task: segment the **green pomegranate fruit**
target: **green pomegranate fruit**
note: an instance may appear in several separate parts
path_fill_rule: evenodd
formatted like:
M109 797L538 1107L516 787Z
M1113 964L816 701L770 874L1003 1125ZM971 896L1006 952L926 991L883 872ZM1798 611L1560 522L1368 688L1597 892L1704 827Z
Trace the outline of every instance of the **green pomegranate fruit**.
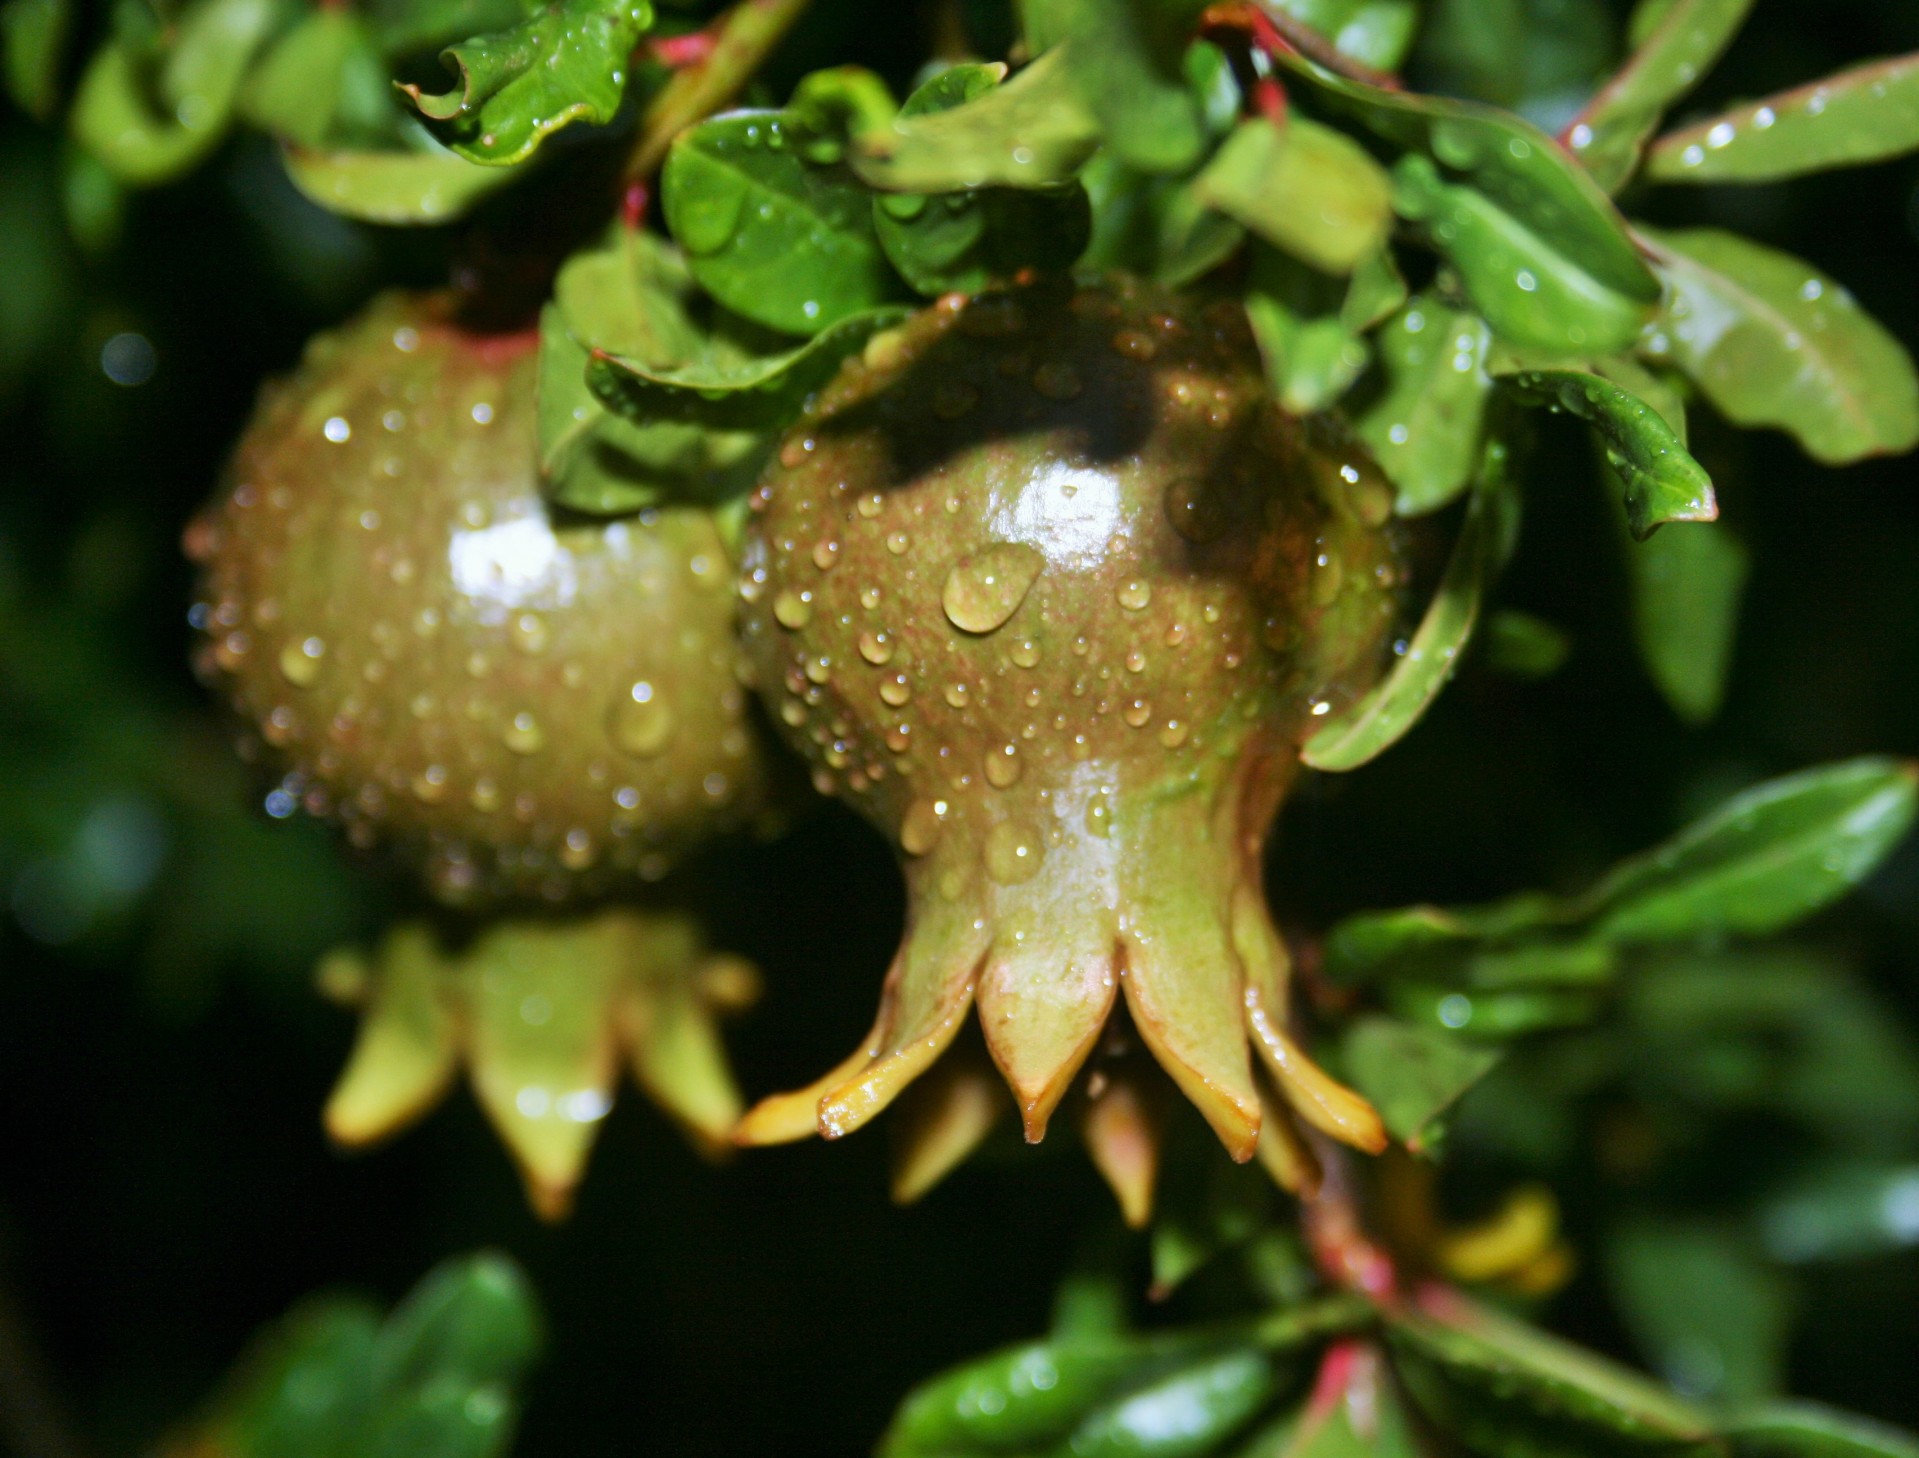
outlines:
M708 513L674 508L614 522L558 519L540 498L536 467L534 334L486 335L462 330L447 300L392 295L312 346L295 376L267 390L233 457L228 487L188 532L188 551L203 567L204 669L257 734L257 749L286 772L270 810L300 807L338 821L355 845L389 844L420 869L438 898L458 904L517 894L558 901L664 873L684 850L760 811L766 770L736 670L732 561Z
M741 1107L719 1050L714 1018L740 1000L714 994L716 962L682 914L595 899L656 879L702 841L764 814L769 758L741 681L731 556L711 516L697 509L666 509L608 522L556 516L539 494L535 430L536 336L471 331L447 297L391 295L311 345L297 373L266 391L236 450L221 495L188 531L187 548L203 569L200 666L252 731L243 748L282 775L267 804L275 815L305 809L339 822L355 845L388 847L446 904L483 913L464 925L397 927L374 956L335 955L322 981L364 1010L358 1042L325 1116L340 1143L362 1145L394 1132L432 1104L464 1061L481 1101L519 1162L535 1207L551 1216L565 1211L623 1054L640 1083L706 1145L724 1141Z
M760 691L825 788L848 799L897 843L909 886L909 920L871 1034L854 1055L812 1087L762 1102L735 1135L745 1144L851 1132L934 1063L975 1006L986 1046L1036 1141L1121 1000L1142 1043L1242 1160L1269 1134L1301 1150L1293 1115L1364 1149L1386 1142L1371 1106L1312 1065L1286 1026L1287 959L1261 893L1262 846L1313 724L1370 685L1394 616L1398 573L1387 486L1375 467L1331 425L1286 418L1269 399L1243 312L1228 303L1203 309L1144 284L1114 279L1085 285L1043 280L938 302L852 360L785 440L758 489L743 565L744 639ZM1284 1100L1264 1099L1247 1051L1250 1038Z

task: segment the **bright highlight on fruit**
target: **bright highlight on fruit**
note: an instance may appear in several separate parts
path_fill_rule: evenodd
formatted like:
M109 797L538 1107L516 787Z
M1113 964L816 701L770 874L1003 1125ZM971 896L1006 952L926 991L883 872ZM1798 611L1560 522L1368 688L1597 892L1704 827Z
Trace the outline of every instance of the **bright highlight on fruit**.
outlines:
M1391 491L1362 451L1324 425L1286 418L1269 400L1243 313L1233 302L1207 308L1120 278L1098 283L1037 282L942 300L853 360L786 438L759 489L743 568L744 638L763 694L824 790L848 799L896 842L909 886L908 924L871 1033L854 1055L811 1086L760 1103L735 1136L748 1144L851 1133L933 1066L976 1006L985 1043L1036 1142L1122 1006L1142 1041L1239 1160L1252 1157L1264 1127L1299 1180L1310 1165L1295 1119L1369 1151L1386 1142L1374 1110L1311 1063L1288 1026L1286 954L1261 894L1261 851L1311 724L1368 687L1381 658L1400 572L1390 531ZM1148 1121L1105 1114L1087 1121L1102 1168L1137 1169ZM1275 1101L1252 1072L1248 1043L1259 1051ZM962 1111L933 1128L973 1127Z

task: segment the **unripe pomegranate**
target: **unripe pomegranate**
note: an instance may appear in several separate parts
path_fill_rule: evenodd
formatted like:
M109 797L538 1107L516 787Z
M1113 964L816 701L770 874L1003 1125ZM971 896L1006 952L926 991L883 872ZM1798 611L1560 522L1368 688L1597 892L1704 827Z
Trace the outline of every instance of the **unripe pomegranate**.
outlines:
M540 497L535 432L536 335L470 330L447 297L389 296L312 345L296 374L267 390L234 455L227 486L188 533L188 551L204 567L201 666L254 732L249 748L283 774L267 808L288 815L298 806L338 821L357 846L385 845L421 873L439 900L486 911L451 929L412 922L393 930L374 957L337 954L322 972L330 991L364 1008L360 1038L325 1116L336 1140L362 1145L394 1132L436 1101L461 1063L520 1166L537 1209L564 1213L621 1063L704 1144L723 1139L739 1109L713 1024L750 982L731 960L710 956L690 920L661 908L572 906L664 874L681 854L764 811L768 758L740 681L731 557L712 518L700 509L666 509L606 523L556 514ZM569 910L500 906L530 896Z
M1036 1141L1122 996L1141 1038L1238 1159L1251 1156L1262 1125L1262 1098L1247 1055L1249 1030L1289 1104L1311 1123L1367 1149L1385 1141L1371 1107L1311 1065L1285 1028L1286 957L1261 893L1261 849L1312 725L1369 684L1393 615L1396 566L1387 484L1360 451L1330 426L1286 418L1269 399L1243 312L1228 302L1203 309L1145 284L1115 279L1083 286L1044 280L940 301L853 360L785 440L761 485L743 563L744 637L761 692L826 789L849 800L898 845L909 887L909 918L872 1033L853 1056L812 1087L766 1101L742 1122L743 1143L846 1133L868 1121L941 1054L975 1004L986 1043Z
M420 868L440 899L461 904L512 893L558 900L664 872L685 849L759 811L766 771L736 671L731 560L710 516L696 509L666 509L611 523L559 516L541 500L535 464L535 334L479 334L461 327L447 299L388 295L342 329L317 339L293 377L268 389L232 460L228 488L188 532L189 551L203 566L204 672L223 689L285 777L269 808L287 814L296 804L340 822L355 845L390 844Z

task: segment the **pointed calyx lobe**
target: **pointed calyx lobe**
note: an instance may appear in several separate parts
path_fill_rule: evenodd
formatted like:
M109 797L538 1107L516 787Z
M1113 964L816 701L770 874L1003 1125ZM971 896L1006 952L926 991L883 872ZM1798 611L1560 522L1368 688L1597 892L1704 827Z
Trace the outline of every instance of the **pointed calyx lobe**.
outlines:
M1121 997L1146 1045L1239 1159L1253 1153L1262 1120L1248 1033L1301 1117L1367 1148L1384 1141L1370 1109L1311 1065L1284 1031L1285 958L1260 891L1261 849L1310 724L1367 685L1391 619L1397 564L1387 526L1391 492L1360 450L1327 427L1284 417L1267 397L1244 314L1117 279L1087 286L1047 280L939 302L853 359L787 439L760 488L744 566L744 636L759 688L825 788L850 800L896 841L910 886L908 924L867 1043L814 1086L764 1102L740 1127L743 1143L849 1132L875 1114L937 1058L975 1005L988 1047L1036 1140Z

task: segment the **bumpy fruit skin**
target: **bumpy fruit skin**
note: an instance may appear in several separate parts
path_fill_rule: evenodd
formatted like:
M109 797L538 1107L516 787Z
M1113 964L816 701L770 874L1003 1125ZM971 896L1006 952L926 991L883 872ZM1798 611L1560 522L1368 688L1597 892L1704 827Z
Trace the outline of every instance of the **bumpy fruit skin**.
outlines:
M735 1136L748 1143L851 1131L939 1057L975 1003L987 1045L1036 1140L1122 995L1141 1038L1239 1159L1252 1155L1262 1127L1262 1096L1248 1058L1249 1033L1290 1106L1308 1121L1365 1148L1385 1142L1373 1110L1311 1065L1285 1031L1285 954L1260 891L1262 846L1312 724L1369 685L1394 616L1397 573L1388 488L1374 466L1331 427L1286 418L1269 399L1243 313L1227 303L1203 310L1137 282L1039 282L939 302L851 363L786 439L760 488L743 564L744 637L760 689L824 787L852 802L900 847L909 888L909 919L872 1034L854 1056L812 1087L762 1103ZM1267 1127L1298 1146L1288 1117Z
M422 869L434 893L451 904L522 895L559 901L665 871L692 844L757 812L766 770L738 678L729 554L709 516L695 509L663 510L612 523L557 518L541 500L535 463L535 335L468 333L445 297L387 295L346 326L315 341L294 376L267 389L235 453L223 492L188 532L188 552L204 566L202 670L257 732L266 758L286 768L279 802L338 820L354 844L389 843Z

